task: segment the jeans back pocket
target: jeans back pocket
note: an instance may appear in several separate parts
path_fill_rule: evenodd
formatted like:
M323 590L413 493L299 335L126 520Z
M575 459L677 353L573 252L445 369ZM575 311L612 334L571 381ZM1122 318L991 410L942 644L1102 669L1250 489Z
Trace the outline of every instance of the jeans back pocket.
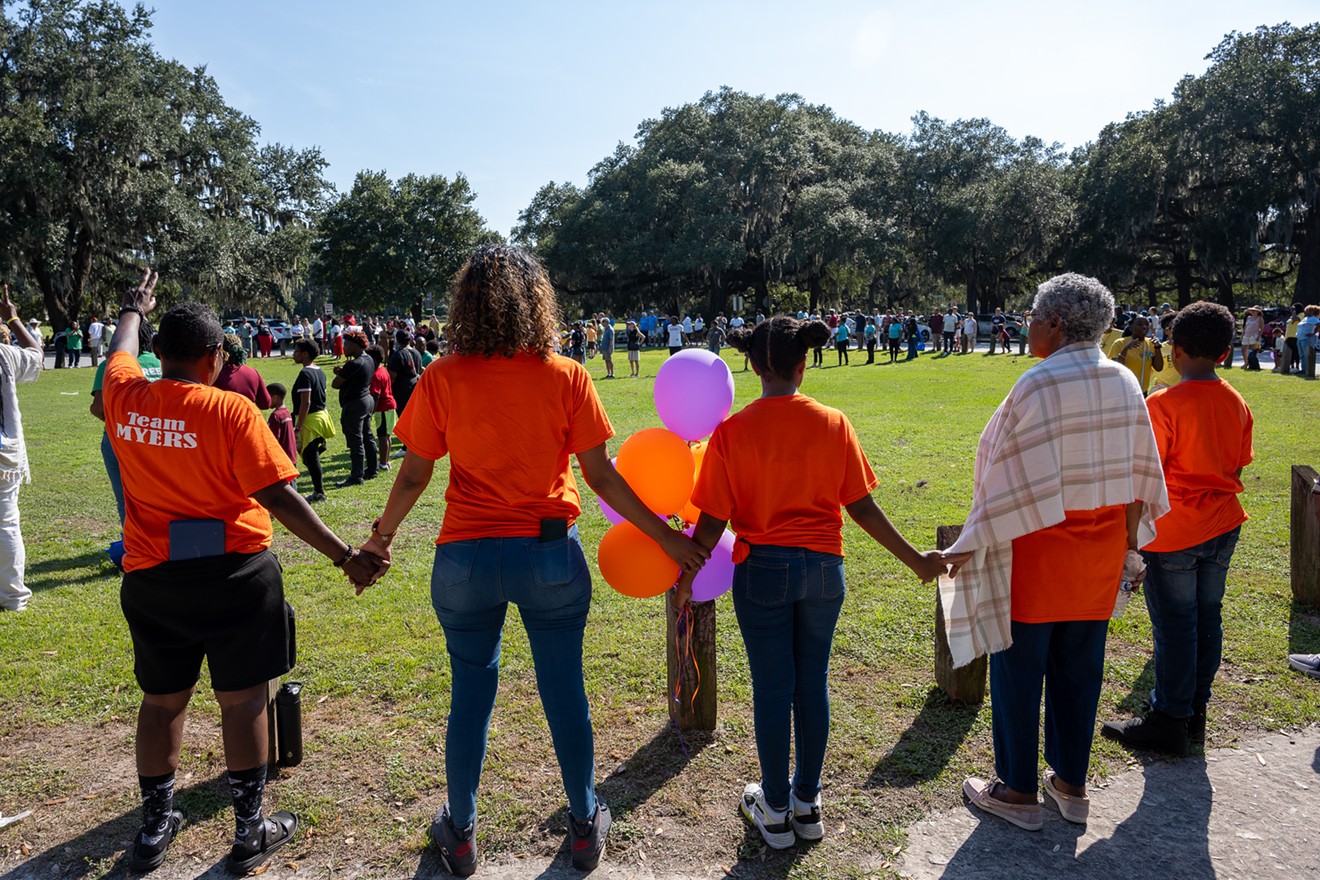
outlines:
M527 545L533 582L539 587L563 587L573 578L572 551L576 544L565 537L557 540L541 543L532 543Z
M749 559L739 565L735 573L735 586L741 574L744 583L745 595L750 602L766 607L782 606L787 600L787 590L791 565L787 563L766 562Z
M442 544L437 547L432 580L432 590L451 589L465 585L470 581L478 545L478 541L459 541Z

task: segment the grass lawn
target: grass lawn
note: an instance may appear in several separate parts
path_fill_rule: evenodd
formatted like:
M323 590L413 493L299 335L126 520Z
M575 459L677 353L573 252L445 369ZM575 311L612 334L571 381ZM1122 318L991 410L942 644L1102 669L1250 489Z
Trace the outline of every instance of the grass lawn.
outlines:
M626 600L598 580L587 638L586 676L595 725L599 786L617 818L608 857L614 863L707 876L732 868L740 876L844 877L886 875L909 822L928 811L959 803L963 775L992 772L989 707L954 708L932 687L933 594L850 523L845 528L849 593L834 648L832 739L823 783L828 836L814 847L767 853L736 812L743 783L757 777L747 664L728 597L719 600L719 729L680 740L669 728L665 690L663 600ZM99 454L100 424L87 413L90 370L51 371L20 391L34 476L21 498L33 600L28 612L0 617L0 813L34 810L33 816L0 831L0 872L31 858L46 877L108 874L138 823L132 724L138 698L115 572L101 550L119 535L114 506ZM306 831L271 870L288 874L283 862L365 876L412 876L424 860L426 826L444 800L443 746L449 677L442 636L428 602L432 544L441 521L447 464L440 463L436 482L404 525L388 579L359 599L329 563L276 527L288 594L299 615L299 665L290 678L303 681L305 763L271 783L268 804L301 813ZM1317 609L1293 606L1288 584L1289 465L1320 459L1304 413L1313 406L1317 387L1297 379L1235 369L1225 374L1255 410L1257 462L1247 470L1245 504L1251 516L1238 548L1225 609L1226 651L1210 713L1210 745L1228 746L1269 729L1302 727L1320 717L1320 688L1285 667L1288 651L1320 651ZM961 522L969 506L975 441L993 410L1031 359L977 354L907 363L809 370L803 391L849 414L881 482L874 495L902 532L918 545L933 546L936 525ZM481 847L487 859L546 858L564 845L564 798L537 695L526 637L514 614L506 631L501 689L479 805ZM225 853L231 828L215 704L202 686L185 737L178 803L191 817L169 858L211 866ZM1130 714L1151 685L1150 627L1142 602L1111 626L1101 719ZM633 431L658 424L650 397L662 353L644 354L642 379L598 383L616 432L610 453ZM318 511L337 533L358 544L384 503L390 480L334 491ZM1132 764L1126 752L1097 737L1092 772L1102 778ZM579 524L590 561L607 524L590 500ZM759 382L728 349L741 406L759 394ZM268 380L291 383L298 369L289 359L254 362ZM342 437L325 458L329 485L347 473Z

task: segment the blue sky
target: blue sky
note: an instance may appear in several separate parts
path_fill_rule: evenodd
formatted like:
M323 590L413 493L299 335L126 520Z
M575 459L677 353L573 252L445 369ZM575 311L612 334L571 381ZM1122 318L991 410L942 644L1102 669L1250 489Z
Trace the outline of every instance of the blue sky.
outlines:
M639 123L724 85L755 94L797 93L869 129L905 132L920 109L945 119L987 117L1019 138L1029 134L1073 148L1093 138L1103 126L1168 96L1180 76L1205 70L1204 56L1230 31L1289 21L1299 25L1317 18L1316 0L1261 3L1108 0L1104 2L813 2L594 2L567 0L540 3L299 0L155 0L153 39L159 52L191 66L206 65L228 102L260 122L265 140L322 148L334 184L344 192L361 169L467 176L478 194L477 206L491 227L507 233L536 190L549 180L585 183L589 169L622 141L632 141Z

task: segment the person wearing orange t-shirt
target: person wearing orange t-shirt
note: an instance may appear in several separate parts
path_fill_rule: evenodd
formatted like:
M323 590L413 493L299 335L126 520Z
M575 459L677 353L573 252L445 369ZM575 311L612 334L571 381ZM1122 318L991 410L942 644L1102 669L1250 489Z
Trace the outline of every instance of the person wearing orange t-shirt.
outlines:
M267 756L266 683L291 669L291 642L279 562L271 552L271 513L297 536L335 562L362 591L388 564L341 541L322 523L292 487L297 472L250 400L211 386L226 361L220 320L207 306L187 301L169 310L161 320L156 344L162 378L148 382L137 361L139 326L155 305L156 274L147 272L140 285L127 294L107 360L102 387L105 422L120 469L126 501L124 576L120 596L133 644L135 676L144 694L138 718L136 751L144 820L127 858L131 871L149 871L160 865L184 818L173 806L174 773L178 768L185 714L205 658L220 708L228 779L234 803L236 835L226 866L240 875L253 870L293 837L297 817L284 811L262 818Z
M591 598L591 580L574 521L582 510L569 456L576 456L585 480L607 504L653 539L682 567L695 570L710 555L648 511L608 460L605 443L614 434L585 366L551 352L561 315L546 271L535 257L521 248L492 244L478 248L456 277L447 331L452 353L425 368L394 431L407 449L385 508L363 548L387 557L393 536L432 478L436 460L450 456L443 523L436 544L430 592L450 658L452 687L445 753L448 800L431 825L431 836L449 872L468 877L476 868L476 796L497 689L501 638L509 602L517 605L531 645L537 681L569 803L570 852L574 867L589 871L600 861L611 821L609 808L595 796L593 736L582 668L583 637Z
M755 733L762 780L746 786L739 807L770 847L783 850L799 839L819 840L825 832L821 818L820 783L829 730L828 666L833 634L845 595L841 506L873 538L927 582L946 569L938 551L919 552L899 534L869 494L878 484L847 416L798 392L806 367L806 353L826 343L832 335L827 324L779 315L750 328L730 331L727 342L747 356L762 384L762 396L719 425L709 441L691 503L702 511L693 538L701 547L714 547L728 522L736 534L733 600L752 675ZM694 573L683 573L672 599L678 608L689 602ZM789 781L790 721L796 732L796 773Z
M1253 415L1240 394L1215 374L1215 367L1231 346L1235 329L1233 315L1222 305L1200 301L1180 310L1171 327L1174 364L1182 381L1149 397L1148 406L1164 472L1171 510L1156 522L1157 537L1141 549L1147 568L1144 592L1153 632L1155 679L1149 715L1103 725L1101 733L1131 747L1185 756L1191 743L1204 744L1207 706L1222 654L1222 605L1229 565L1247 516L1237 496L1243 491L1242 471L1253 459Z

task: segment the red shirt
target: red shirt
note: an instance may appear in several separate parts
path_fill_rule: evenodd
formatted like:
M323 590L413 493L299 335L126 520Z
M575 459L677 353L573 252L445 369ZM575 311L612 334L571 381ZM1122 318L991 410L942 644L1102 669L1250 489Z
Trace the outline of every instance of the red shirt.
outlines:
M374 400L374 412L392 411L396 410L396 402L392 392L392 384L388 372L384 366L378 366L372 377L369 389Z

